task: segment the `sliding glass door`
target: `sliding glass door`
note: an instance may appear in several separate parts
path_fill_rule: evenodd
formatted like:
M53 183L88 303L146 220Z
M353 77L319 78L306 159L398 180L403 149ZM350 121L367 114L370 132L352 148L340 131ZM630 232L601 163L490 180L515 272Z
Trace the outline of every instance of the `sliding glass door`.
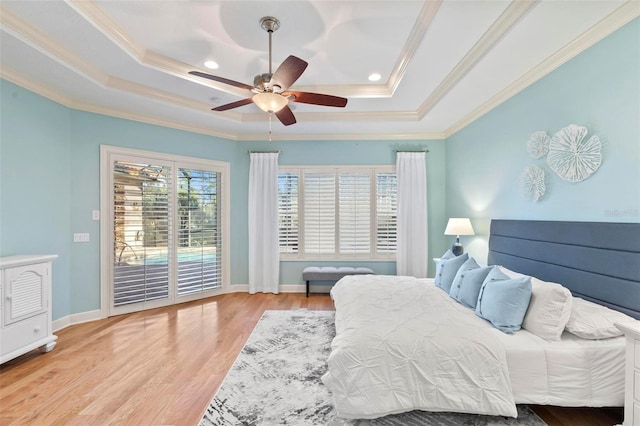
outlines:
M219 293L225 281L225 229L224 169L212 164L196 164L137 156L112 154L109 158L110 182L109 189L110 227L108 236L111 240L109 279L110 315L125 313L162 306L212 295Z
M113 163L113 286L113 307L122 310L136 310L169 304L170 285L169 254L172 241L170 232L171 216L170 201L172 197L171 170L170 166L138 161L128 161L120 160Z
M222 284L221 263L220 258L222 254L221 223L221 205L219 198L220 173L201 170L178 168L178 230L177 253L178 261L177 294L181 296L214 289L220 288Z

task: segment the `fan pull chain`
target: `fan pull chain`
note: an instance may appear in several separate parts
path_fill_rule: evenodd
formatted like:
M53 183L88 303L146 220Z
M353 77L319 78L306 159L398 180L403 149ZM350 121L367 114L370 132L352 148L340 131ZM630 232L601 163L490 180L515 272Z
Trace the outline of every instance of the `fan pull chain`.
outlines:
M273 113L271 112L269 112L269 142L273 141L272 140L272 119Z

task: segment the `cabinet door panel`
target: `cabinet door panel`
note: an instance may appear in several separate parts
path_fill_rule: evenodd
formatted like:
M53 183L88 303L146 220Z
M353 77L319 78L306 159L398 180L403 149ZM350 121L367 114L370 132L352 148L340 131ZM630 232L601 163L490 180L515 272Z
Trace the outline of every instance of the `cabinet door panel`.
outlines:
M46 287L49 272L47 264L37 264L7 269L5 272L4 293L5 299L4 309L5 313L5 324L7 325L19 320L33 316L46 311Z

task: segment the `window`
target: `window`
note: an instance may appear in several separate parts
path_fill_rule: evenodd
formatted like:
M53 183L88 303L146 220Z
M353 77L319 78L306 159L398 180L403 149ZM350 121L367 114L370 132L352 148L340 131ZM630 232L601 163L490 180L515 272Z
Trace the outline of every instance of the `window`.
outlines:
M103 217L110 219L102 226L102 239L108 245L103 247L111 256L102 262L108 262L108 276L109 314L118 314L166 305L208 296L220 291L228 280L228 254L226 233L228 218L225 194L229 168L226 163L207 161L122 149L103 147L103 175L109 182L103 202Z
M278 175L279 205L280 251L282 259L395 259L396 245L396 175L392 166L370 167L353 167L330 168L322 167L281 168Z

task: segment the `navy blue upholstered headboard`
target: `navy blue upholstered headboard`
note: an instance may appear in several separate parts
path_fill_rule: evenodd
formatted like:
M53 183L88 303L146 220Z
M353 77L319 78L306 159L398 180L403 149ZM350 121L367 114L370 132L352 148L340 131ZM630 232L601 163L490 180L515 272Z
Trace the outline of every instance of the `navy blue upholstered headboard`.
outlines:
M563 222L559 221L492 220L490 233L488 265L501 265L511 270L536 277L542 280L559 283L570 289L573 295L596 302L640 319L640 223Z

